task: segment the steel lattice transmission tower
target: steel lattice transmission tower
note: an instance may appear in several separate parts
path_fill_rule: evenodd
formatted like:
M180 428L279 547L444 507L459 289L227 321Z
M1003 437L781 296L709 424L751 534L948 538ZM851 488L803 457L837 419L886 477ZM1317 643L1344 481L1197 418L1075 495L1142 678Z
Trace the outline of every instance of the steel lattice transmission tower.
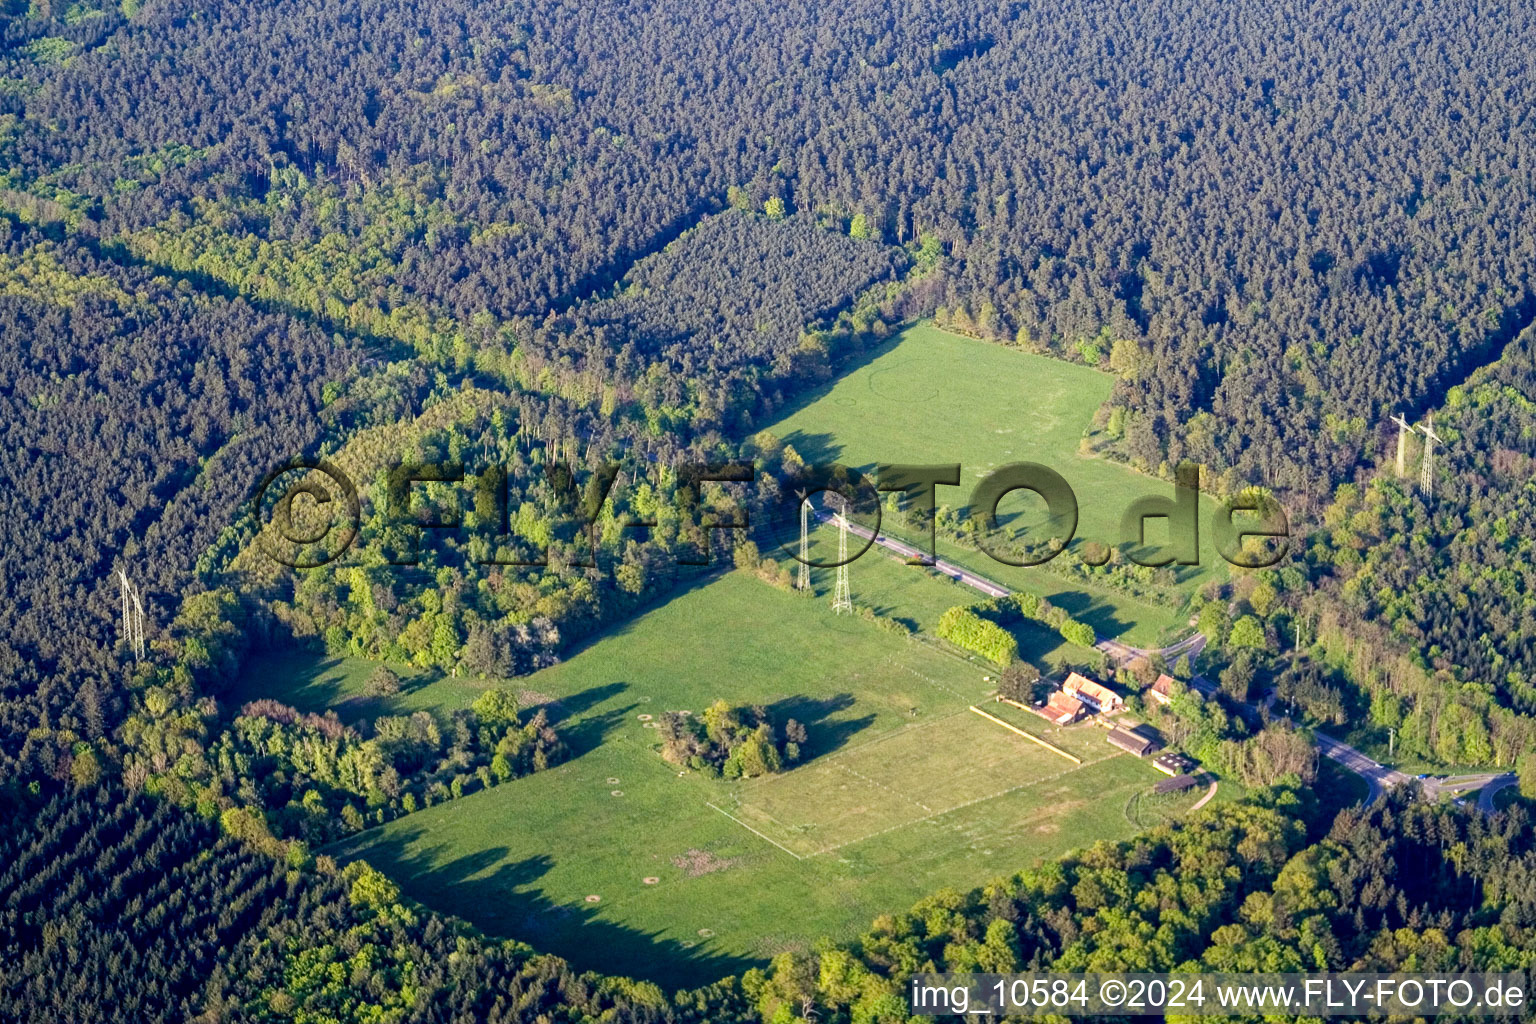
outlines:
M1396 461L1396 471L1398 479L1405 475L1405 462L1406 440L1408 435L1413 429L1402 414L1398 414L1391 420L1399 426Z
M144 654L144 611L138 590L131 584L123 570L118 570L122 603L122 632L124 640L132 651L136 661L142 661Z
M835 518L839 533L837 574L832 607L835 614L840 614L845 611L852 613L853 609L848 570L848 531L849 525L846 515L847 505L845 501Z
M1426 439L1424 452L1421 466L1420 489L1426 499L1432 498L1433 492L1433 472L1435 444L1443 440L1435 432L1433 424L1433 414L1429 413L1427 426L1420 425L1417 429L1424 433Z
M802 496L802 501L800 507L800 539L798 580L797 589L808 592L811 588L811 583L809 559L809 542L808 538L809 528L810 502L808 497Z

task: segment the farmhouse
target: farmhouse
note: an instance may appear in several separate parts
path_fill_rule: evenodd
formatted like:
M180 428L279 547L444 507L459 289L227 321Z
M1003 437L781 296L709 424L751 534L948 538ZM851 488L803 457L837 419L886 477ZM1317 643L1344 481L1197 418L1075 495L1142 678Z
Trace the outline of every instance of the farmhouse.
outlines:
M1039 716L1056 725L1063 725L1078 721L1087 712L1083 702L1060 691L1054 691L1045 703L1030 708Z
M1175 680L1165 673L1159 675L1152 685L1148 693L1149 698L1160 705L1166 706L1172 699Z
M1158 749L1159 745L1156 741L1139 733L1117 727L1109 732L1107 739L1109 743L1138 757L1144 757Z
M1099 713L1124 709L1124 699L1116 692L1076 672L1071 672L1062 686L1063 692L1087 705Z

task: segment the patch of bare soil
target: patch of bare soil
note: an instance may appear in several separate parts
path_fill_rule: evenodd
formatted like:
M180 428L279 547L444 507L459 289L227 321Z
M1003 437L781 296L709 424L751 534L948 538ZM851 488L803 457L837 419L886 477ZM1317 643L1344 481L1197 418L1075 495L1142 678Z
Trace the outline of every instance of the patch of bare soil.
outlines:
M722 858L705 850L691 849L686 853L672 858L672 863L689 877L697 877L730 869L738 863L738 859Z

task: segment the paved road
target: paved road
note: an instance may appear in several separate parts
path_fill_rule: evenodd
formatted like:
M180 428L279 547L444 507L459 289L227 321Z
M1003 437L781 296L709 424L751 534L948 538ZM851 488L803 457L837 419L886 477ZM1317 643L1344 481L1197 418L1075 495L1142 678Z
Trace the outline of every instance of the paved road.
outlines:
M1012 591L967 569L939 559L933 562L931 567L936 571L948 576L993 598L1006 597ZM850 520L848 532L866 539L872 538L875 544L909 559L926 558L925 553L913 546L883 534L876 534L870 529ZM830 519L830 514L818 513L823 520Z
M1319 751L1332 760L1361 777L1368 783L1369 791L1364 805L1369 806L1387 790L1417 780L1427 801L1436 802L1443 797L1457 799L1460 794L1480 789L1477 806L1480 811L1491 814L1495 809L1493 799L1498 791L1518 782L1514 773L1481 773L1441 778L1418 778L1380 764L1351 746L1314 731Z
M1503 789L1516 784L1518 780L1514 773L1507 773L1495 777L1483 786L1479 795L1478 806L1479 810L1487 814L1495 813L1495 804L1494 799L1497 793Z
M1436 798L1443 794L1454 798L1462 793L1485 785L1501 777L1502 773L1491 772L1443 778L1430 778L1422 781L1427 797Z
M1104 639L1098 640L1095 646L1109 655L1119 665L1137 658L1157 654L1162 656L1165 661L1172 662L1183 656L1187 655L1193 660L1205 647L1207 640L1203 634L1197 632L1173 645L1161 648L1139 648L1128 645L1118 640Z
M1321 754L1365 780L1368 786L1367 807L1387 790L1413 780L1411 776L1380 764L1358 750L1325 734L1314 732ZM1484 786L1477 806L1486 813L1493 813L1493 794L1516 781L1513 774L1490 774L1423 780L1425 797L1434 801L1442 793L1453 794L1461 790ZM1203 634L1197 633L1168 647L1149 649L1131 647L1117 640L1099 639L1094 645L1120 664L1138 657L1160 654L1169 663L1186 654L1192 659L1202 651L1207 641ZM1008 588L960 566L938 559L930 567L992 598L1006 597L1012 593ZM925 553L911 545L874 531L850 520L848 529L851 533L908 559L925 558ZM829 522L832 517L827 511L817 511L818 519Z
M1365 803L1366 807L1375 802L1385 790L1410 781L1410 776L1380 764L1356 749L1321 733L1313 733L1320 752L1346 769L1366 780L1369 790Z

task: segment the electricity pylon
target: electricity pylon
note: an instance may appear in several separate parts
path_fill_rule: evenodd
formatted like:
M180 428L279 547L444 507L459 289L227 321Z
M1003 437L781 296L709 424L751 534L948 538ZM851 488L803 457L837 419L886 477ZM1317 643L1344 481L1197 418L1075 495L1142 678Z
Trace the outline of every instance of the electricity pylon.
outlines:
M1420 425L1417 429L1424 433L1426 440L1421 468L1420 489L1426 499L1432 498L1433 485L1434 448L1436 443L1442 440L1434 431L1432 411L1428 417L1428 426Z
M124 571L118 570L122 603L122 632L124 640L132 651L136 662L142 661L144 654L144 611L139 593L129 581Z
M810 502L808 497L802 497L800 508L800 536L799 565L797 589L808 592L811 588L808 533L809 527Z
M1402 478L1405 473L1405 461L1406 439L1412 428L1401 413L1391 419L1399 428L1396 463L1397 478Z
M846 501L836 516L836 523L839 531L837 576L832 607L835 614L840 614L845 611L852 613L853 609L848 571L848 521L846 517Z

